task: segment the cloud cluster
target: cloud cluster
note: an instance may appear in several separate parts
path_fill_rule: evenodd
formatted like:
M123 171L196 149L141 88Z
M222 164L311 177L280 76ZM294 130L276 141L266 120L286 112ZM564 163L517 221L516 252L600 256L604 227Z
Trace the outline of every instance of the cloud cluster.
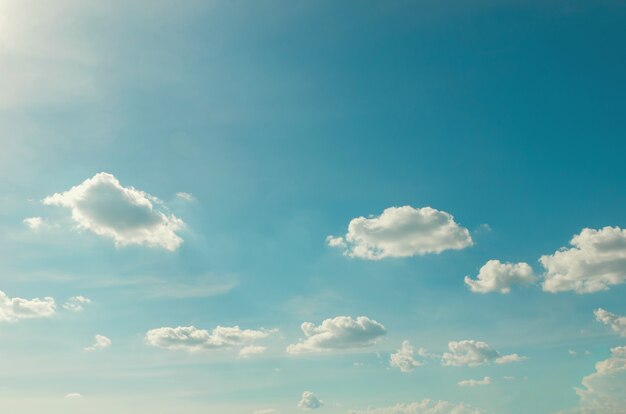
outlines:
M256 330L242 330L239 326L229 327L216 326L211 332L191 326L184 327L180 326L175 328L169 327L162 327L148 331L145 336L145 341L148 345L170 350L182 350L190 352L195 352L205 350L221 349L242 347L242 352L250 354L250 349L243 351L245 346L249 345L258 340L266 338L277 331L264 329ZM255 348L252 353L259 350Z
M617 333L622 337L626 337L626 317L617 315L600 308L599 308L594 311L594 313L596 320L606 325L610 326L613 331Z
M292 344L287 347L287 352L293 354L309 352L319 352L355 348L360 348L372 345L386 333L385 327L380 323L365 316L360 316L355 319L347 316L338 316L338 317L326 319L318 326L310 322L305 322L301 325L301 329L305 335L305 339L296 344Z
M446 250L458 250L471 246L473 242L468 230L454 221L454 217L447 212L434 209L430 207L416 208L409 206L386 208L380 216L367 218L359 217L352 219L349 224L347 234L343 237L328 236L327 243L332 247L342 248L347 256L371 260L377 260L390 257L405 257L435 253L440 253Z
M410 345L409 341L405 340L402 344L401 348L397 352L390 355L390 365L393 367L399 368L401 372L407 373L413 371L417 367L422 365L423 363L415 359L414 356L415 352L413 347Z
M172 251L177 249L182 242L181 238L176 232L184 226L184 222L164 209L162 202L156 198L144 192L131 187L123 187L114 175L106 173L98 173L93 177L63 193L57 193L47 197L43 200L43 204L62 206L70 209L74 220L80 228L87 229L101 236L112 238L118 246L123 246L133 244L161 247Z
M32 299L14 298L10 298L2 291L0 291L0 322L14 322L23 319L44 318L53 316L56 311L56 307L55 300L49 296L42 299L36 298Z
M307 410L316 409L322 407L323 403L313 392L308 391L304 391L301 399L298 404L298 408Z
M112 345L112 340L107 337L103 335L97 334L94 338L95 342L91 345L83 349L86 350L84 351L91 352L96 351L108 348Z
M483 411L468 406L464 404L456 404L446 401L438 401L427 399L420 402L416 402L405 404L398 404L393 406L382 408L369 408L365 410L351 410L349 414L481 414Z
M577 389L576 391L580 398L580 407L583 413L623 414L626 406L626 394L624 391L626 388L626 346L611 348L611 355L608 359L600 361L596 364L596 371L588 376L584 377L582 381L583 389Z
M535 283L536 279L532 269L528 264L523 262L517 263L503 263L498 260L489 260L482 266L476 279L474 281L467 275L464 280L472 292L483 293L497 292L505 294L510 292L512 285L516 284L523 285L530 285Z
M442 364L446 366L468 366L472 367L493 362L497 364L502 364L521 361L525 358L515 354L502 355L486 343L474 340L464 340L460 341L452 341L448 343L449 352L442 354Z
M464 387L471 387L489 385L491 384L491 378L487 376L486 375L483 379L479 380L472 379L459 381L457 385Z
M560 249L551 255L544 255L539 260L546 270L543 289L549 292L572 291L579 293L587 293L608 290L610 286L626 283L626 231L618 227L605 227L599 230L586 228L572 238L570 243L572 247Z
M79 312L83 310L84 305L91 303L90 299L83 296L72 296L62 305L64 309L75 312Z

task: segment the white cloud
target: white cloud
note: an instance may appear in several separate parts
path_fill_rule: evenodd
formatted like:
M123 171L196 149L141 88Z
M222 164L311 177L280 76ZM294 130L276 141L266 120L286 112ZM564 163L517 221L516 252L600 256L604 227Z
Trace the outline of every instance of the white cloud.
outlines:
M468 366L473 367L487 363L494 362L498 364L502 364L521 361L525 358L516 354L502 355L494 349L484 342L472 340L463 340L458 342L454 341L449 342L448 347L451 352L442 354L442 364L446 366Z
M84 305L91 303L90 299L83 296L72 296L62 305L64 309L75 312L79 312L83 310Z
M562 248L551 255L544 255L539 259L546 270L543 289L550 292L573 291L580 293L590 293L609 289L613 285L626 284L626 231L618 227L605 227L599 230L584 228L580 234L574 236L570 242L572 248Z
M446 250L458 250L471 246L473 242L468 230L455 222L453 216L446 212L437 210L430 207L416 208L409 206L386 208L380 216L368 218L358 217L351 220L348 227L348 232L344 238L331 236L327 237L328 244L333 247L345 247L344 255L372 260L377 260L389 257L405 257L435 253L439 253Z
M45 224L45 220L41 217L28 217L30 218L25 218L23 221L24 224L32 230L38 230L44 226Z
M36 298L32 299L14 298L8 297L4 292L0 291L0 322L13 322L22 319L44 318L53 316L56 311L56 307L55 300L49 296L42 299Z
M182 242L181 238L175 233L184 226L184 222L167 211L160 200L144 192L131 187L123 187L113 175L106 173L98 173L93 177L63 193L57 193L44 199L43 203L47 205L57 205L71 209L73 219L80 228L88 229L98 235L112 238L118 246L137 244L164 248L172 251L177 249Z
M255 355L258 355L263 353L266 352L267 348L263 346L252 345L248 345L240 349L239 353L239 357L242 358L249 358Z
M77 393L67 393L64 398L67 399L81 399L83 398L81 394Z
M305 322L300 326L306 338L296 344L292 344L287 347L287 352L294 354L308 352L319 352L345 349L366 347L372 345L386 333L385 327L376 321L364 316L360 316L355 319L347 316L340 316L324 320L321 325L317 326L310 322Z
M576 391L580 398L580 408L583 413L623 414L626 406L626 394L624 391L626 388L626 346L611 348L611 355L608 359L600 361L596 364L596 371L588 376L584 377L582 381L583 389L577 389Z
M179 192L177 193L176 194L176 198L177 198L184 201L191 202L196 200L192 193L184 192Z
M416 402L405 404L398 404L393 406L382 408L369 408L365 410L351 410L349 414L481 414L483 411L468 406L464 404L456 404L449 402L426 399L420 402Z
M259 409L261 410L257 410L253 411L253 414L280 414L280 412L274 409Z
M316 409L322 407L323 403L313 392L308 391L304 391L301 399L298 404L298 407L305 410Z
M474 281L467 275L464 280L472 292L482 293L497 292L505 294L510 292L511 286L515 284L524 285L529 285L534 283L536 279L532 269L528 264L523 262L517 263L503 263L498 260L489 260L482 266L476 279Z
M464 387L473 387L477 386L490 385L491 383L491 378L487 376L480 380L471 379L458 382L458 385Z
M402 344L401 348L397 352L390 355L390 366L399 368L401 372L411 372L417 367L422 365L422 362L418 361L414 358L414 348L410 345L409 341L405 340Z
M242 330L239 326L229 327L218 326L210 332L206 330L195 328L194 326L182 327L180 326L175 328L169 327L165 327L149 330L145 336L145 340L148 345L170 350L182 350L190 352L228 348L245 347L258 340L266 338L277 331L275 330Z
M613 331L617 333L622 337L626 337L626 317L617 315L600 308L594 311L594 313L596 320L606 325L610 326Z
M95 341L94 344L88 347L84 348L85 351L91 352L100 350L105 349L111 346L112 345L112 341L108 337L98 334L94 337Z

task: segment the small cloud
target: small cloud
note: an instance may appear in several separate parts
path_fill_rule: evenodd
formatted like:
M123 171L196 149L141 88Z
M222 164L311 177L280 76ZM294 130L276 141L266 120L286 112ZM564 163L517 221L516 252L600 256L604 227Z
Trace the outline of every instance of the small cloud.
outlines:
M96 351L100 350L105 349L111 346L112 342L108 337L101 335L97 334L94 338L95 340L94 344L88 347L84 348L85 351L90 352Z
M24 218L23 223L32 230L38 230L43 227L45 226L46 222L42 217L30 217L25 219Z
M287 352L293 354L312 352L320 352L367 347L372 345L387 333L384 326L376 321L364 316L360 316L355 319L347 316L339 316L337 317L324 320L321 325L317 326L310 322L305 322L301 325L301 329L305 335L305 339L295 344L292 344L287 347Z
M196 200L196 199L191 193L185 192L180 192L176 193L176 198L177 198L184 201L191 202Z
M408 340L405 340L402 344L401 348L397 352L390 355L390 366L394 367L399 368L401 372L407 373L413 371L417 367L424 364L414 358L414 348L410 344Z
M576 355L577 353L576 351L572 350L568 350L569 355Z
M601 308L597 308L594 312L597 321L609 326L610 326L612 331L618 334L623 337L626 337L626 316L620 316L613 313L607 311Z
M167 211L161 201L155 197L132 187L123 187L114 175L102 172L63 193L57 193L47 197L42 201L46 205L53 205L65 207L71 210L72 218L80 228L89 230L98 235L114 239L116 246L125 246L133 244L159 247L172 251L176 250L184 240L176 233L184 227L183 221Z
M351 410L349 414L482 414L485 412L462 403L458 404L446 401L440 401L428 399L425 399L420 402L404 403L397 404L393 406L381 408L369 408L365 410Z
M53 316L56 311L56 304L54 299L50 297L46 297L42 299L36 298L32 299L14 298L8 297L4 292L0 291L0 322L15 322L22 319L47 318Z
M433 253L437 254L447 250L459 250L473 245L473 241L468 230L454 221L454 217L447 212L434 209L430 207L416 208L408 206L386 208L380 216L364 217L356 217L349 222L347 234L343 237L327 236L327 243L332 247L343 248L346 256L370 260L378 260L386 258L408 257Z
M264 353L268 349L264 346L260 346L250 345L244 347L240 349L239 354L239 358L245 359L257 355Z
M477 380L473 379L465 380L458 382L458 385L464 387L471 387L489 385L491 384L491 378L487 376L486 376L481 380Z
M85 305L91 303L90 299L83 296L72 296L62 305L64 309L74 312L79 312L83 310Z
M253 414L280 414L280 412L274 409L259 409L261 410L257 410L253 411Z
M69 393L64 396L65 399L82 399L83 397L81 394L77 393Z
M312 392L308 391L304 391L301 399L298 404L298 408L306 410L316 409L323 406L323 402Z
M503 263L498 260L489 260L486 264L482 266L475 281L468 276L465 276L464 282L469 287L472 292L481 293L500 292L498 293L506 294L510 292L511 288L514 284L525 286L535 283L537 279L534 274L532 269L528 264L523 262L517 263Z
M266 329L254 330L247 329L243 331L239 326L229 327L216 326L211 332L191 326L185 327L180 326L175 328L169 327L165 327L153 329L147 332L145 336L145 341L148 345L169 350L181 350L189 352L196 352L205 350L239 348L243 353L242 357L250 356L255 353L259 353L261 347L253 347L243 350L258 340L264 339L277 332L277 330L268 330Z
M445 366L468 366L473 367L492 362L499 364L503 364L520 361L526 359L516 354L502 355L484 342L472 340L463 340L458 342L454 341L449 342L448 347L451 352L442 354L442 364Z

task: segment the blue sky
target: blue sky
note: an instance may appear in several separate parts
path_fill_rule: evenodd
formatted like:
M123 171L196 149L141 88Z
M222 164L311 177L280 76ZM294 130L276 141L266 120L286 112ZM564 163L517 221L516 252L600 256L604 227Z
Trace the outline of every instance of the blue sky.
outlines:
M0 293L0 399L9 411L62 413L293 413L300 412L376 414L478 413L622 413L626 383L626 305L625 134L626 4L622 1L478 1L314 2L168 1L107 2L0 0Z

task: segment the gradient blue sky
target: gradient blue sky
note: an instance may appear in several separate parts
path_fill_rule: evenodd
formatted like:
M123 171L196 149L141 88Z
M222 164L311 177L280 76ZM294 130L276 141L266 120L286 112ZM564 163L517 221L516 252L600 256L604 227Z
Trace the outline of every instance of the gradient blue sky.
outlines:
M0 290L12 298L55 298L56 312L47 317L0 322L0 399L5 410L23 413L197 413L244 414L263 409L295 414L303 391L313 391L325 404L313 411L332 414L432 399L466 404L491 413L552 413L586 409L575 389L625 339L593 317L597 307L625 316L626 263L615 262L621 282L594 293L544 292L541 256L554 254L585 228L626 227L626 116L626 3L620 0L476 1L183 1L111 2L0 0ZM124 187L134 187L162 200L162 209L186 222L177 233L184 242L174 251L142 244L123 246L75 225L67 208L42 204L43 198L69 189L100 172L112 173ZM472 235L473 247L377 261L348 256L326 244L327 235L344 236L352 218L376 216L391 206L431 207L448 213ZM279 330L260 342L267 350L248 359L238 358L236 348L189 352L150 347L143 336L152 328L190 326L210 330L218 326ZM364 316L383 324L387 332L370 346L293 355L285 349L304 337L299 325L341 316ZM482 340L501 354L518 354L528 359L510 364L443 366L439 357L418 358L425 364L403 373L388 362L405 340L440 356L451 341ZM513 286L509 294L472 292L464 282L491 259L531 265L538 279L532 286ZM61 305L77 294L91 299L81 312L68 311ZM85 351L98 333L111 339L111 346L94 352ZM458 381L491 377L490 385L460 388ZM27 217L43 217L43 225L33 230L22 222ZM393 414L419 414L423 411L384 411ZM179 191L194 195L191 201L176 196Z

